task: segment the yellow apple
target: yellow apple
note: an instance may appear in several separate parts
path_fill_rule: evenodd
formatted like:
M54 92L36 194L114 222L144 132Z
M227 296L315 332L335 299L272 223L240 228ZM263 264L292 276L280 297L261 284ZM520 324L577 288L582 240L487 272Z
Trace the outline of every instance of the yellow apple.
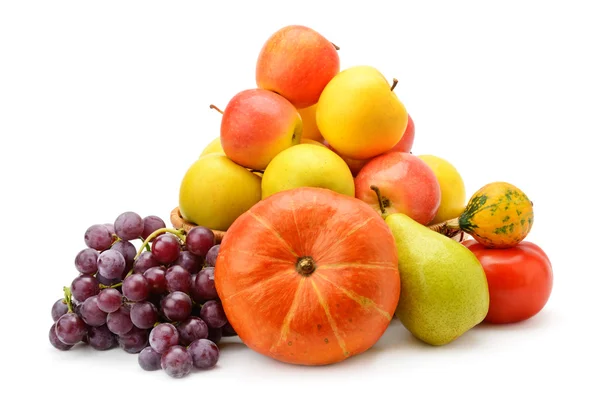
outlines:
M212 229L225 231L243 213L249 209L261 199L261 178L247 169L235 163L223 154L213 153L198 158L187 170L181 182L179 196L179 206L182 217L189 222Z
M421 155L417 156L428 165L434 173L440 186L441 192L441 201L436 215L430 224L434 224L452 219L457 217L464 211L466 204L466 197L464 181L455 167L449 161L433 155Z
M297 109L302 119L303 128L303 132L302 134L303 138L311 139L319 142L323 142L324 138L319 131L316 122L316 110L317 106L316 104L307 108Z
M204 149L200 155L200 157L205 155L214 153L225 154L221 145L220 137L216 137L218 138L213 139Z
M262 199L266 198L275 193L290 189L301 187L313 187L326 188L342 194L354 197L354 179L347 165L342 158L326 147L312 144L298 144L279 153L269 164L264 172L262 180Z
M406 108L394 92L387 80L376 68L369 66L355 66L338 73L327 85L321 94L317 104L316 117L317 126L324 139L343 156L356 160L367 159L391 150L401 139L406 129L408 121L408 114Z

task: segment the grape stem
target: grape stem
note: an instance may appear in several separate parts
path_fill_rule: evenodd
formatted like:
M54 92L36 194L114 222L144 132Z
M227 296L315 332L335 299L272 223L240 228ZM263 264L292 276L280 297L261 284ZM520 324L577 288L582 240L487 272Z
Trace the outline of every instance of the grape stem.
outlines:
M122 282L119 282L112 285L109 285L99 284L100 289L114 288L118 288L118 287L122 286Z
M178 237L182 242L185 242L186 233L184 229L160 228L153 232L148 236L140 247L134 259L135 261L143 251L154 238L164 233L171 233Z
M72 298L72 294L70 288L66 286L63 287L64 296L64 300L68 308L68 312L71 313L73 312Z

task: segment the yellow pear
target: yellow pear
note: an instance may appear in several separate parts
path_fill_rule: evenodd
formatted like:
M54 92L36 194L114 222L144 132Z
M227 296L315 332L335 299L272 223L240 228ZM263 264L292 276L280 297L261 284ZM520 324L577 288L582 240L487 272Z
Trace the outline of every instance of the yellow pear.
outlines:
M225 154L222 147L220 139L220 137L216 137L218 138L213 139L204 149L201 154L200 157L205 155L214 153Z
M243 213L249 209L261 199L261 178L247 169L233 162L223 154L213 153L198 158L187 170L180 185L179 206L182 217L188 221L212 229L225 231Z
M417 156L428 165L434 173L440 186L441 192L441 201L436 215L430 224L434 224L452 219L457 217L464 211L466 203L466 198L465 185L461 176L457 170L451 163L444 159L433 155L422 155Z
M342 194L354 197L354 179L347 165L342 158L326 147L312 144L298 144L287 149L276 155L264 171L262 182L262 195L263 199L275 193L290 189L301 187L313 187L326 188Z
M316 121L316 113L317 103L307 108L297 109L302 119L303 128L302 137L320 142L324 140L317 126Z
M326 141L341 155L356 160L367 159L383 153L393 148L401 139L407 126L408 120L408 114L406 108L399 99L386 79L376 68L369 66L355 66L338 73L326 86L321 95L317 104L316 121L320 132Z

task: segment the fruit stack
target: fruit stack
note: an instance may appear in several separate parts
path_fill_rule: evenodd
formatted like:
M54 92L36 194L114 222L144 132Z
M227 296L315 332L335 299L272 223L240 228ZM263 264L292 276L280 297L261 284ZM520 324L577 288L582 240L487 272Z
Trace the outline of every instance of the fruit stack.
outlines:
M171 214L172 229L154 217L150 228L137 215L126 213L109 226L94 226L93 237L102 237L102 244L89 242L81 274L55 305L57 320L50 333L51 343L62 350L84 340L96 347L96 330L102 330L107 342L116 341L127 351L137 353L143 369L162 369L175 378L189 374L192 364L204 369L216 363L220 334L234 335L256 352L283 362L308 365L332 364L368 350L377 342L395 316L416 337L431 345L447 345L481 323L508 323L529 319L545 306L552 288L552 267L545 253L535 244L524 241L533 226L533 204L521 189L506 182L491 182L466 199L465 185L454 165L439 156L411 154L416 125L395 92L396 80L389 81L375 68L364 64L340 70L339 48L310 27L292 25L275 32L259 51L256 69L256 86L234 94L222 112L220 133L182 175L178 206ZM137 251L128 241L138 238L144 240ZM127 219L131 232L119 228Z

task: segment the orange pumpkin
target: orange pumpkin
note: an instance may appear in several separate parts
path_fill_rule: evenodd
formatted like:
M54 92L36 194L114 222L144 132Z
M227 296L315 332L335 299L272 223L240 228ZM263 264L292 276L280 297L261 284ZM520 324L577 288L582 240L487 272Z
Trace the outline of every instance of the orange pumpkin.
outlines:
M383 219L367 204L357 199L336 193L327 189L303 187L278 193L261 201L239 217L228 230L222 242L215 270L215 285L225 311L232 326L246 345L259 353L287 363L310 365L319 365L335 363L365 351L375 344L387 328L393 316L400 294L400 280L394 239Z

